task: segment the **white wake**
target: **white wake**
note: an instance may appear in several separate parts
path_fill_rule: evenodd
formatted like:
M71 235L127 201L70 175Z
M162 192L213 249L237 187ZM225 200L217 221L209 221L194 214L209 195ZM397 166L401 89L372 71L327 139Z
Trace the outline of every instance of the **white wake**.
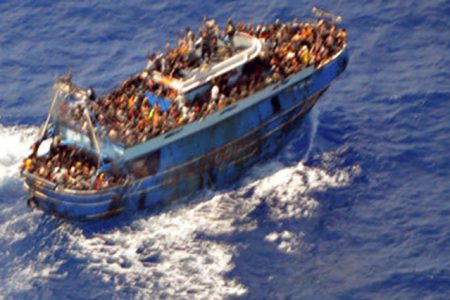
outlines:
M30 147L35 139L38 132L38 127L11 126L7 127L0 124L0 186L4 185L10 178L18 177L18 169L21 163L22 159L28 155L30 151Z
M309 140L308 147L302 159L302 161L306 161L309 157L314 144L314 140L316 136L319 124L319 108L315 105L308 114L308 119L311 123L311 127L309 135Z
M243 295L247 289L244 285L232 279L227 278L226 274L234 268L233 257L237 253L234 245L219 241L213 237L235 232L256 230L257 222L251 214L264 200L269 208L268 218L280 223L288 219L309 218L319 205L310 192L346 186L359 174L359 167L351 167L329 174L324 169L308 167L301 162L294 166L286 167L276 161L253 169L250 176L245 179L244 186L236 191L212 194L209 200L173 208L164 213L151 216L146 219L137 220L130 225L112 232L88 238L79 230L71 231L63 227L60 232L72 232L69 236L69 250L75 257L89 260L88 268L100 275L104 282L114 282L118 293L125 287L135 287L138 298L157 298L164 294L170 297L221 299L225 297ZM273 242L281 252L290 253L297 250L301 246L303 235L286 231L274 232L265 237L266 241ZM260 174L270 174L262 179L253 179Z
M347 186L360 171L358 166L351 166L328 173L332 166L320 167L311 167L302 162L287 167L279 161L274 160L268 163L254 167L241 182L241 188L226 192L205 192L192 203L170 207L160 213L138 218L130 224L104 233L87 236L77 227L68 222L61 222L45 243L49 246L44 249L30 249L30 251L42 251L37 260L29 260L27 256L17 257L13 252L3 253L11 258L8 270L10 280L0 283L0 294L6 294L33 289L34 283L41 280L43 285L50 278L64 280L68 271L61 267L63 261L48 261L54 251L64 251L64 261L73 259L84 264L87 272L97 275L105 284L114 286L118 298L125 289L133 291L138 298L174 298L219 299L246 294L246 285L226 275L235 267L233 258L238 250L234 244L216 237L243 231L250 233L257 229L258 219L252 214L263 202L268 209L267 216L271 221L282 224L285 220L311 218L319 205L312 192ZM38 128L14 127L0 127L0 178L2 182L17 175L18 163L27 154ZM31 212L10 219L0 225L0 242L12 245L28 238L35 238L43 217L37 213ZM302 246L304 233L288 231L277 227L260 241L273 243L280 252L289 253L298 252ZM332 162L341 153L325 153L318 159Z

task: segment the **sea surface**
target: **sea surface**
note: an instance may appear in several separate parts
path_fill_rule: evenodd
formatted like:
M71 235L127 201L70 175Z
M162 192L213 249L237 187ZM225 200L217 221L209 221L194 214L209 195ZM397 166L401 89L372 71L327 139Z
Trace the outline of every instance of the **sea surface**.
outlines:
M11 299L382 299L450 299L450 1L310 1L292 0L264 1L49 1L29 1L2 0L0 8L0 298ZM203 16L214 17L222 25L228 17L254 23L310 17L313 4L342 16L349 33L350 62L346 71L329 89L297 130L296 138L289 140L277 156L252 168L238 181L227 189L205 191L182 203L158 210L127 214L106 221L76 222L59 219L28 209L17 166L26 154L50 106L50 90L53 80L73 68L75 82L85 87L92 86L102 95L145 66L146 53L161 49L186 27L197 28Z

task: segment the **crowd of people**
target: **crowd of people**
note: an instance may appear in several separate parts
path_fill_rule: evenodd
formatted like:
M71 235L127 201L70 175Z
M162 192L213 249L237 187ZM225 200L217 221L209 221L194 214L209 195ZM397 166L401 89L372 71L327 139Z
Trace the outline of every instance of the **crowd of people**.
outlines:
M282 24L278 19L274 23L254 26L243 23L238 23L237 29L257 37L263 41L267 52L262 54L270 63L274 72L279 72L284 76L300 71L301 69L314 63L316 67L320 67L330 61L335 54L344 46L347 38L347 34L345 29L338 29L335 24L322 19L315 23L302 22L296 18L294 21Z
M177 127L205 117L210 114L246 97L263 88L313 64L317 67L324 65L343 47L346 39L346 29L337 29L335 25L322 19L315 23L302 23L297 20L287 23L277 22L255 26L239 23L235 26L230 19L223 32L219 31L217 23L212 20L204 20L197 34L201 43L196 43L192 31L186 28L185 35L179 42L177 48L172 49L168 46L165 54L151 55L147 67L143 72L124 82L122 86L110 94L89 103L88 107L92 111L96 121L111 140L122 143L127 147L144 142L154 137L167 132ZM187 101L173 89L152 79L150 75L155 70L171 76L198 64L207 62L217 54L217 41L219 37L226 41L225 45L230 49L235 48L231 42L236 31L245 32L259 38L264 46L258 58L248 63L238 80L230 82L231 73L215 79L211 84L211 89L199 95L192 101ZM157 103L151 105L146 97L148 91L157 97L169 100L171 104L169 109L165 110ZM68 115L79 121L85 109L79 104ZM82 122L78 125L84 130L87 124ZM196 47L201 48L199 55Z
M34 144L32 154L24 160L20 168L22 170L54 183L59 187L76 190L99 190L125 183L125 176L117 173L113 174L110 172L100 172L98 163L94 155L88 153L80 148L66 145L61 145L59 141L59 137L55 136L51 147L49 153L43 156L38 156L37 153L38 144Z
M87 132L89 124L84 116L89 115L92 123L99 136L105 135L114 142L118 142L128 147L141 143L180 126L199 120L236 102L284 78L312 65L318 68L330 61L335 54L340 51L346 42L347 34L345 29L338 29L335 24L328 22L324 19L308 23L297 20L283 24L278 20L271 24L251 25L240 23L236 25L229 19L224 30L220 31L216 21L204 19L202 25L196 35L188 28L174 49L167 45L164 54L158 53L149 56L147 66L143 72L125 81L120 87L109 94L99 98L92 92L87 103L73 103L68 106L62 105L60 118L69 125ZM263 46L260 56L246 64L236 80L237 69L210 81L210 88L189 101L168 86L152 77L152 73L156 71L170 78L184 76L184 71L210 64L217 60L221 60L239 51L232 42L236 32L244 32L260 39ZM56 183L75 189L100 189L122 182L124 177L106 178L104 174L98 174L95 163L91 163L74 148L59 148L60 150L45 158L30 157L23 165L23 169ZM146 97L148 93L170 101L170 107L164 108L158 103L151 104Z
M160 52L148 56L148 60L146 68L147 72L151 72L156 70L171 78L174 77L178 78L183 77L182 71L193 69L199 67L203 64L207 64L230 56L238 50L234 46L233 39L236 31L233 22L229 19L223 31L220 31L218 24L212 19L208 20L204 16L202 25L195 35L190 28L186 28L182 38L178 39L177 45L173 50L170 44L166 44L164 55Z

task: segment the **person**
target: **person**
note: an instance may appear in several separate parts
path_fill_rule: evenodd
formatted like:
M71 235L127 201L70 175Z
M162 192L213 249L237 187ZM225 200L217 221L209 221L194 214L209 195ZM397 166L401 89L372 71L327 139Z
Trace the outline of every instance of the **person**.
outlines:
M309 51L307 45L303 46L299 53L300 58L301 57L303 65L306 66L308 66L310 63L310 56Z
M346 41L347 37L347 33L345 28L343 29L338 30L337 36L338 47L341 48L344 44Z
M162 74L167 75L170 71L168 65L167 60L165 56L162 56L159 61L160 65L160 70Z
M155 61L156 59L156 54L151 54L153 55L148 56L147 64L145 68L145 70L149 73L151 73L154 69L155 71L156 65Z
M188 122L190 123L194 121L195 121L196 117L196 112L194 107L191 107L191 108L188 114Z
M186 43L188 46L188 50L187 54L184 59L186 60L184 62L189 66L193 64L196 56L195 53L195 44L193 32L189 29L189 30L186 35Z
M95 101L97 97L96 98L96 94L93 88L93 87L90 86L87 90L86 93L87 91L87 96L89 100L94 101Z
M225 108L226 104L225 102L226 98L223 94L222 95L219 100L218 102L217 109L219 110L223 110L221 109Z
M210 101L212 101L216 102L218 100L220 91L218 85L216 84L214 84L211 90L211 96Z
M162 111L159 105L157 104L155 108L154 113L152 119L152 124L155 128L159 126L162 121Z
M183 102L182 105L181 111L181 115L182 121L186 121L188 119L189 109L185 102Z
M181 94L179 94L175 97L175 101L171 103L175 103L174 104L177 108L181 107L181 105L185 102L185 98L183 94L179 93Z
M234 50L234 37L236 30L231 18L229 18L227 22L227 24L225 28L225 37L224 41L228 44L232 53Z
M54 182L59 185L64 183L67 179L67 174L68 172L66 168L59 168L55 173L52 179L53 179Z
M104 173L100 173L96 178L93 185L94 189L98 190L102 189L103 185L104 185L103 182L105 177Z
M28 172L32 172L33 170L33 160L30 156L29 158L25 159L23 162L21 169L26 171Z
M334 34L331 33L331 30L330 32L326 38L325 41L325 46L330 52L334 52L335 44L335 39Z
M210 101L207 106L205 114L206 115L210 114L217 110L217 105L216 101Z
M112 141L113 139L113 141L117 139L118 135L117 131L113 128L111 128L111 130L109 132L108 136Z
M204 31L202 35L201 42L201 57L203 61L207 63L209 60L211 56L211 44L210 37L207 31Z

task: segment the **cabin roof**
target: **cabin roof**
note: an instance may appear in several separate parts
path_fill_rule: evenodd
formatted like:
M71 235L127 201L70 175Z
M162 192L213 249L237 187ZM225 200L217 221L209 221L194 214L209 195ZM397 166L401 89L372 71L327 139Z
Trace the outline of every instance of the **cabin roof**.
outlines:
M207 67L201 66L192 70L187 70L187 75L183 78L170 78L157 71L152 72L152 76L153 80L162 83L166 86L175 90L180 94L184 94L208 82L217 77L241 66L258 56L262 48L261 41L257 38L243 32L237 32L234 38L234 47L243 49L227 59L208 65Z

